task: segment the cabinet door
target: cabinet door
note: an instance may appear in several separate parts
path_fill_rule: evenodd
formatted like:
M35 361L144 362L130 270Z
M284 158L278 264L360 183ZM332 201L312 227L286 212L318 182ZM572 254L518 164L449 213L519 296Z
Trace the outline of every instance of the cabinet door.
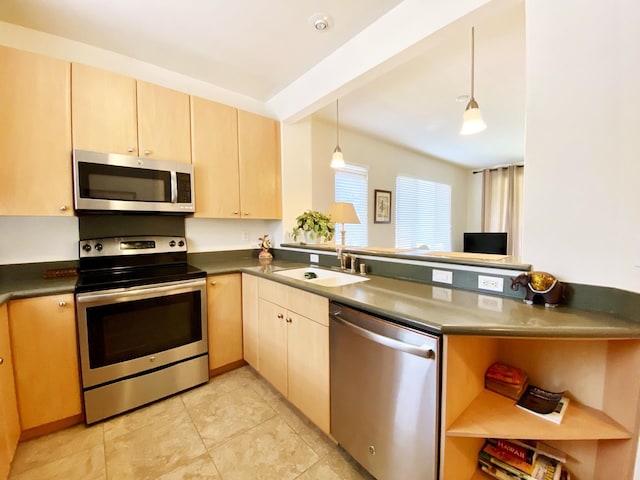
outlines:
M242 274L242 304L243 332L243 346L244 360L250 365L258 371L260 371L259 360L258 332L259 318L258 295L258 278L251 275Z
M242 315L241 280L240 274L209 276L207 291L208 319L209 367L212 370L243 360Z
M265 300L259 298L259 348L258 346L259 357L260 373L277 389L286 397L288 389L287 382L287 325L285 321L286 314L286 310L279 306Z
M20 435L20 427L16 399L11 348L9 337L9 329L7 308L6 304L0 306L0 479L7 479L10 466Z
M196 97L191 97L192 162L194 166L195 176L195 197L196 203L195 216L211 218L240 218L240 205L237 130L237 109Z
M136 79L80 64L73 63L72 68L72 92L71 92L73 145L76 149L138 156L136 92Z
M139 156L163 160L176 161L191 163L190 126L190 111L189 98L187 94L172 90L153 84L137 80L138 135Z
M11 339L15 369L15 377L21 426L22 431L81 414L81 395L77 346L76 326L73 295L69 294L16 300L9 303L9 312Z
M281 196L280 128L277 121L247 112L238 110L238 132L241 209L242 218L282 219Z
M0 177L2 184L0 191L0 215L73 215L72 200L71 149L70 63L52 58L0 46Z
M288 312L289 321L288 325L288 398L303 413L321 429L328 433L330 429L329 364L329 328L293 312Z

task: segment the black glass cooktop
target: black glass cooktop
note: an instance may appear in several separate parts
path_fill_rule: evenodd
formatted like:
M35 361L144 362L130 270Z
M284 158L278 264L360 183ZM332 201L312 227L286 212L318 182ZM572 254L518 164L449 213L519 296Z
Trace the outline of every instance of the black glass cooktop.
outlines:
M129 267L88 270L80 270L75 289L76 293L132 287L152 284L187 280L206 277L206 272L189 264L172 265L161 265Z

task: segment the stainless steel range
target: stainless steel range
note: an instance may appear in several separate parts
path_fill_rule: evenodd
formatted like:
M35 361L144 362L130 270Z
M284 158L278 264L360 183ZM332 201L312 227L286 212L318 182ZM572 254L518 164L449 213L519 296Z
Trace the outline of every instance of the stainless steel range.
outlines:
M208 381L207 316L206 303L206 272L188 265L186 240L182 237L115 237L80 241L80 268L76 291L76 303L86 423L92 423L203 383Z

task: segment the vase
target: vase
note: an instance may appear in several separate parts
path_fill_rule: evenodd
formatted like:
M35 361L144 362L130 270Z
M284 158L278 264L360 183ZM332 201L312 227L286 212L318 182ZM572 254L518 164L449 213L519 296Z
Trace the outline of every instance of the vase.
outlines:
M304 232L305 236L305 238L304 243L310 245L320 244L325 243L324 241L324 237L318 237L312 233L310 232Z

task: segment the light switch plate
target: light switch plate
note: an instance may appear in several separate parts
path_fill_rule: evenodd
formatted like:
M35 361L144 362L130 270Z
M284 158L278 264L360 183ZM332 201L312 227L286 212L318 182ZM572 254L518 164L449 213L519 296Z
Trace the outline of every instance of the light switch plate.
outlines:
M318 263L319 261L319 255L317 254L310 254L310 263Z
M452 284L453 274L454 273L450 271L438 270L434 269L432 272L432 281L441 283Z

